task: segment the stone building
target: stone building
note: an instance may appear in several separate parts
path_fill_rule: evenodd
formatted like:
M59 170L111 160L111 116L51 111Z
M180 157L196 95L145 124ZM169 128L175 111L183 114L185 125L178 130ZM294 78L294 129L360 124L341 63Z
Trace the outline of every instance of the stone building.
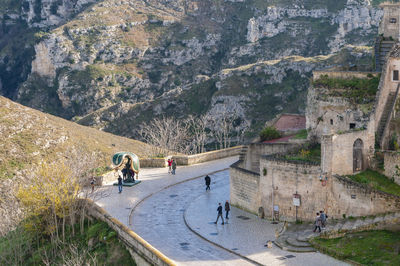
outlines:
M231 166L231 200L232 204L264 217L285 220L313 220L316 211L324 210L333 218L352 217L374 215L400 210L400 197L376 190L352 181L345 175L351 175L371 167L376 147L385 152L400 130L400 102L399 97L400 43L396 42L387 55L381 73L367 72L315 71L308 92L306 114L306 125L309 139L302 142L289 140L283 142L251 143L239 161ZM383 24L384 36L397 32L397 41L399 34L399 28L388 24L395 24L391 18L399 19L400 4L383 4L385 12ZM385 159L385 167L396 182L400 182L400 157L395 154L386 154ZM291 155L304 153L304 144L317 142L320 149L320 159L313 161L300 160ZM353 91L340 85L343 80L361 80L366 87Z

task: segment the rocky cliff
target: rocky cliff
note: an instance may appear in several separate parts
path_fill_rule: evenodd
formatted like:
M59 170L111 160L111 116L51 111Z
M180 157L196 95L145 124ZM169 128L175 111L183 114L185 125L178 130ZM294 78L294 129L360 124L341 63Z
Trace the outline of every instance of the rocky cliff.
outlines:
M225 109L233 110L237 118L237 130L250 126L251 130L257 130L264 122L280 112L304 112L304 101L311 71L316 68L327 67L352 67L355 62L365 68L371 67L371 49L353 46L372 45L383 12L365 0L352 0L326 1L298 0L294 1L278 0L261 1L257 0L205 0L201 1L185 0L175 1L153 0L109 0L99 1L23 0L20 5L3 13L3 25L24 24L28 30L34 31L33 37L26 46L27 56L19 55L12 58L25 58L23 68L18 60L10 61L1 49L0 65L11 74L0 76L3 84L3 94L14 96L19 102L69 119L74 117L84 123L116 133L128 136L136 136L136 127L127 129L122 125L134 121L136 126L156 115L169 114L177 116L208 114L217 119Z

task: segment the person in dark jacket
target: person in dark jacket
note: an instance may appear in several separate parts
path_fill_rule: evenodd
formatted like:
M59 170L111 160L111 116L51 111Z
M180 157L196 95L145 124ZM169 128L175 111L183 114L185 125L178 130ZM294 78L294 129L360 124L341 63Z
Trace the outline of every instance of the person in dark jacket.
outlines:
M230 205L228 201L228 199L225 204L226 219L229 219L228 216L230 209Z
M207 175L206 174L205 181L206 187L206 191L209 190L210 190L210 188L211 178Z
M175 175L176 170L177 166L176 162L173 158L172 162L172 166L171 164L172 168L172 174Z
M119 174L118 179L118 185L119 193L123 192L122 191L122 187L123 185L121 176Z
M222 220L222 221L221 225L222 224L223 226L224 222L222 211L223 211L221 204L220 202L219 205L217 209L218 214L217 219L215 223L216 225L219 219L220 216Z

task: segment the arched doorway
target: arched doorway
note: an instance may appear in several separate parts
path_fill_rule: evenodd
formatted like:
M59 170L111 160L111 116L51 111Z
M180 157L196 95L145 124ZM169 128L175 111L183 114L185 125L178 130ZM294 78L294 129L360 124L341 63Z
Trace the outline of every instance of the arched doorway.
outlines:
M360 139L358 139L354 142L353 147L353 172L357 172L363 170L363 156L362 152L363 148L363 141Z

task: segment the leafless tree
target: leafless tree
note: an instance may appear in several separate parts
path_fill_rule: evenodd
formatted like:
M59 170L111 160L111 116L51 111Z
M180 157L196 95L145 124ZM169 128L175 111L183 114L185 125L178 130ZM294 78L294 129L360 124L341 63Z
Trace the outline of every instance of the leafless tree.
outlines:
M236 114L228 112L226 105L223 105L217 119L212 120L213 134L214 137L216 141L219 145L219 148L226 148L230 147L231 143L231 135L233 128L233 121L237 118Z
M188 134L189 125L184 122L171 117L164 117L160 118L156 118L149 123L142 126L140 133L145 140L150 144L156 147L156 152L161 153L166 150L179 152L186 153L188 152L189 132Z
M191 115L189 116L187 120L186 120L189 126L190 137L192 140L191 142L190 153L201 153L205 152L205 146L208 135L207 132L207 125L209 124L209 120L211 119L209 115L206 114L199 117L195 117Z

